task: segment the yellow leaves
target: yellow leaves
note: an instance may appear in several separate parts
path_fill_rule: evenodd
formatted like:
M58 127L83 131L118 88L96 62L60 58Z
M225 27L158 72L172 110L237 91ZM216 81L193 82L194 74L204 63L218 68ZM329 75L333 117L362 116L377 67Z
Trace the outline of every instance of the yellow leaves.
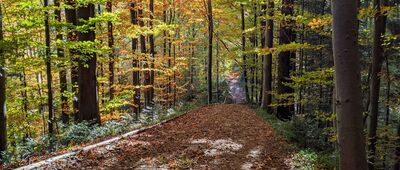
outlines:
M311 20L308 24L308 26L312 29L321 29L325 27L326 26L330 25L332 21L330 17L329 18L327 17L323 18L315 18Z

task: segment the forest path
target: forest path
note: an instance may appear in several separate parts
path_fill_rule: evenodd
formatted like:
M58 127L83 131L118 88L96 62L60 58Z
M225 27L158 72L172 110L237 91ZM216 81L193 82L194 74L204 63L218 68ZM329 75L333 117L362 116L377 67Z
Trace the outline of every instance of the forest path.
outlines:
M116 142L89 150L68 158L54 162L43 168L48 169L81 169L184 169L188 168L199 169L288 169L284 162L288 155L287 145L284 141L274 135L272 127L245 105L225 104L218 104L201 107L193 110L184 115L165 123L143 131L135 135L120 140Z

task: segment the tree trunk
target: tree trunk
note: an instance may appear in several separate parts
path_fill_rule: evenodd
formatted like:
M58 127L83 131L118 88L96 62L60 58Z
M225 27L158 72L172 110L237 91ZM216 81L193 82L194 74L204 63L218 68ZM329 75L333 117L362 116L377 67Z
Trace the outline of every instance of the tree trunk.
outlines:
M101 123L98 105L97 83L96 76L96 54L89 52L80 52L80 58L83 58L79 62L78 72L79 76L79 109L77 117L78 122L87 121L94 123L100 124ZM80 26L85 23L79 20L83 20L86 21L95 16L94 7L93 3L86 6L79 7L77 11L78 25ZM82 42L90 42L95 40L95 32L92 30L87 30L87 32L78 32L78 40Z
M272 99L272 94L271 96L272 88L272 54L269 54L265 56L263 63L263 88L262 99L262 103L261 107L271 113L271 109L269 105L271 105ZM262 26L263 28L263 33L265 37L265 41L261 42L264 44L262 44L263 48L272 48L273 46L273 34L274 24L272 19L268 19L265 23L265 20ZM267 14L268 12L268 16L272 18L274 14L274 2L269 0L268 4L263 5L263 10L267 10L263 13Z
M68 123L69 119L68 112L69 108L68 103L68 97L65 95L63 94L68 91L67 82L67 74L65 65L61 64L59 73L60 81L60 86L61 106L61 119L64 124ZM57 47L57 55L62 61L65 57L63 48L59 47ZM56 18L58 22L61 22L62 21L61 16L61 11L58 9L56 9L55 12ZM57 32L56 39L61 41L63 38L63 36L60 29L57 29ZM60 7L60 3L58 0L54 0L54 2L55 6L59 8Z
M111 50L111 52L109 56L109 93L110 101L114 99L114 95L115 89L114 85L115 81L115 73L114 69L115 57L114 40L113 31L113 25L111 21L108 21L107 25L108 27L108 46ZM106 11L112 13L112 3L111 1L106 3Z
M52 135L54 134L54 127L53 123L54 121L53 104L53 100L52 81L52 76L51 63L50 44L50 33L49 18L49 14L47 10L46 10L44 16L45 14L45 37L46 51L45 49L46 55L46 64L47 84L47 90L48 99L47 103L48 107L48 126L49 134ZM44 6L47 7L48 7L48 0L44 0Z
M381 37L385 34L386 24L386 17L381 11L381 6L385 6L385 0L374 0L373 4L377 11L374 18L375 23L374 26L374 33L372 55L372 66L370 90L370 111L368 127L368 135L369 143L368 150L371 155L369 157L368 166L370 170L374 169L376 146L377 139L376 134L378 123L379 107L380 85L380 74L382 66L384 59L384 50L382 45L383 41L383 37Z
M70 57L72 61L71 73L71 77L72 91L74 93L73 104L73 110L75 118L76 119L77 119L78 105L79 105L78 98L78 69L77 65L79 61L78 60L76 56L75 57L76 51L73 49L69 49ZM78 24L77 23L76 8L75 10L76 5L75 0L66 0L65 3L73 8L65 8L66 22L74 27ZM73 28L69 28L67 38L69 42L73 42L77 40L76 34L73 30Z
M295 64L291 60L295 58L295 52L287 51L280 53L278 59L278 78L277 76L278 84L277 91L280 96L292 93L295 91L292 88L286 85L287 83L291 83L290 79L290 75L295 69ZM279 44L282 45L293 43L295 39L295 34L293 30L294 21L290 19L285 20L281 21L279 37ZM277 115L279 119L286 120L290 120L294 112L294 108L292 97L288 99L283 99L279 101L279 105L277 108ZM293 5L294 5L292 0L283 0L283 5L281 11L284 16L293 16Z
M145 104L145 108L149 106L150 102L150 95L148 86L150 85L150 73L147 69L145 72L144 70L144 85L146 86L144 90ZM144 68L146 69L149 68L149 60L146 55L147 52L146 47L146 38L142 33L140 36L140 51L142 56L144 56L145 60ZM144 16L143 11L144 5L142 0L140 0L139 8L138 11L139 25L140 27L144 27Z
M151 58L151 62L150 81L150 85L151 85L149 93L150 103L152 105L154 101L154 88L155 70L154 72L155 66L155 44L154 35L152 34L149 35L149 39ZM150 12L150 20L149 24L152 31L153 29L154 9L154 0L150 0L149 6Z
M0 159L2 156L1 152L2 152L6 151L7 147L7 140L6 111L6 77L5 68L5 59L2 46L0 46ZM2 7L1 9L2 4L0 1L0 41L3 41L3 22Z
M213 46L213 16L212 11L213 13L212 6L212 0L208 0L207 3L207 7L208 25L208 47L208 65L207 70L208 70L207 74L208 88L208 103L211 104L212 102L212 64Z
M133 84L135 93L134 96L134 112L136 115L137 120L139 118L140 108L140 73L138 69L139 69L139 63L138 56L137 52L138 40L137 38L133 38L132 41L132 50L135 56L134 57L133 62L132 60L134 70L133 73ZM130 10L131 14L131 23L134 25L138 25L138 13L137 13L135 1L134 0L131 4Z
M363 133L363 123L361 90L360 59L358 55L358 46L357 42L358 38L357 1L341 0L336 0L332 2L333 26L333 49L335 68L335 78L337 98L335 102L337 110L339 143L340 165L340 170L367 169L367 165L365 147L365 141Z
M246 49L246 45L245 28L245 14L244 5L242 4L240 5L241 9L241 18L242 42L242 46L243 68L243 75L245 83L245 87L246 99L247 102L250 102L250 98L248 85L247 68L247 60L246 62L247 56L245 54Z

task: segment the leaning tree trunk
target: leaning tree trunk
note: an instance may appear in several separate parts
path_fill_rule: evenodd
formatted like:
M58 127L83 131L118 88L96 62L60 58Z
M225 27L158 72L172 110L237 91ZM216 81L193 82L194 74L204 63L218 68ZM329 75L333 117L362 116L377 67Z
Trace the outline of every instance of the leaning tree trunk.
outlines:
M50 48L50 33L49 18L49 14L47 10L46 10L44 14L45 16L45 40L46 48L45 52L46 58L46 64L47 84L47 95L48 99L47 103L48 107L48 126L49 134L52 135L54 134L54 127L53 123L54 123L53 103L52 79L51 59ZM44 6L47 7L48 5L48 0L44 0Z
M381 11L381 6L384 6L386 0L374 0L374 6L377 10L374 19L374 33L372 55L372 68L370 84L370 111L368 127L368 137L369 141L368 150L370 155L369 157L368 166L370 170L374 169L375 160L376 152L377 132L379 108L380 84L380 74L382 66L384 59L384 50L382 45L383 41L383 37L381 37L385 34L386 24L386 16Z
M293 88L292 88L285 84L292 82L290 80L290 75L295 69L295 64L291 60L295 58L296 53L291 51L284 51L279 54L278 60L278 64L277 91L280 96L287 95L294 92ZM286 19L281 22L279 36L279 44L282 45L293 43L295 39L295 34L293 29L294 25L294 21L290 19ZM290 120L294 112L294 108L293 101L292 97L283 97L286 99L281 99L279 102L280 105L277 108L277 115L279 119L286 120ZM293 15L293 5L294 5L292 0L283 0L283 5L281 11L283 15L289 17Z
M78 67L79 81L78 83L79 87L79 110L77 116L78 122L87 121L100 124L101 123L98 105L97 87L96 74L96 63L97 59L95 53L91 52L80 51L80 56L81 60ZM84 25L84 21L86 21L94 17L95 13L93 4L89 4L85 6L80 6L77 11L78 25L80 26ZM81 42L93 42L95 39L95 32L92 30L87 30L87 32L78 32L78 40Z
M7 135L6 116L6 90L5 92L6 84L6 76L4 66L5 68L5 59L2 46L0 46L0 159L2 156L1 152L2 152L6 151L7 145ZM3 41L3 18L2 11L1 6L2 8L2 4L0 1L0 41Z
M272 102L272 94L271 96L272 88L272 54L269 54L265 56L263 63L263 84L262 103L261 107L269 112L271 112L271 110L270 106ZM269 1L266 5L263 5L263 9L267 11L263 12L266 14L268 13L269 18L264 24L263 33L265 30L265 40L263 43L263 48L272 48L273 46L273 32L274 26L272 18L274 14L274 3L273 1Z
M340 170L367 169L366 153L365 148L365 141L363 133L363 110L361 94L360 60L358 53L358 31L357 8L357 0L336 0L332 2L333 26L333 49L335 68L336 99L335 103L337 108L338 118L339 151L340 155Z
M213 46L213 23L212 4L212 0L208 0L207 3L207 8L208 26L208 64L207 71L208 91L208 103L211 104L212 102L212 64Z

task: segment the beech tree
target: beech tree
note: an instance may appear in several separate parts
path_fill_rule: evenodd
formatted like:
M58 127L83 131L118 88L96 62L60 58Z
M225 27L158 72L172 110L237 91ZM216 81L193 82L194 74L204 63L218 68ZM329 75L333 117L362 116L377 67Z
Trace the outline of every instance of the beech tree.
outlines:
M261 107L268 110L268 112L271 112L270 106L272 102L272 94L271 96L272 90L272 53L265 55L263 62L263 82L262 80L263 85L262 100ZM266 21L265 20L262 26L263 28L264 39L262 43L262 47L265 48L272 48L273 46L273 38L274 24L272 18L274 14L274 2L270 0L267 0L263 6L264 14L269 16L271 18Z
M296 58L296 53L292 51L286 51L279 53L278 60L277 93L280 95L286 95L294 92L294 90L285 83L291 83L290 79L290 75L295 69L295 65L292 60ZM293 43L295 39L295 33L293 29L294 25L294 21L289 17L293 15L293 0L283 0L282 5L281 12L286 18L283 19L280 24L279 39L279 44L282 45ZM280 101L280 105L277 108L277 114L280 119L285 120L290 120L294 112L294 104L290 104L294 101L291 101L292 97L285 97Z
M213 40L214 26L213 13L212 6L212 2L211 0L207 0L207 9L208 27L208 60L207 73L208 91L208 103L211 104L212 102L213 95L212 90L212 68L213 50Z
M374 18L374 34L373 38L372 59L372 68L370 84L370 109L368 129L369 147L370 158L368 162L369 164L369 169L372 170L374 169L375 157L377 136L376 135L378 121L379 109L380 80L380 75L383 61L385 57L384 54L383 43L384 39L383 37L385 33L386 27L386 16L382 11L382 7L385 6L385 0L374 0L373 3L377 11Z
M77 121L88 121L100 124L100 117L98 105L97 83L96 76L96 64L97 60L96 58L96 54L91 51L86 49L79 51L79 56L80 58L78 70L79 78L78 77L79 91L79 110L77 116ZM77 11L78 27L88 23L83 22L88 20L94 17L95 13L93 4L89 4L87 5L78 7ZM90 28L84 32L78 32L78 41L81 43L93 43L95 39L95 33L93 29L94 28ZM88 25L91 27L93 25Z
M358 31L357 8L357 0L336 0L332 1L333 29L333 51L335 66L336 99L335 103L337 110L337 120L338 127L340 163L340 169L344 170L363 169L367 169L367 165L365 147L365 139L363 133L363 117L362 113L363 109L361 99L360 59L358 53L358 46L357 39Z
M50 42L50 30L49 19L49 15L48 11L45 11L44 16L45 14L45 34L46 48L45 52L46 54L45 58L46 64L47 84L47 94L48 99L47 103L48 107L48 130L51 136L54 132L54 128L53 121L54 123L53 102L53 98L52 79L52 74L51 63L52 63L50 51L51 51ZM44 0L44 6L48 8L48 0Z
M6 108L6 79L5 64L4 47L0 45L0 158L2 157L1 153L7 150L7 129ZM3 35L3 19L2 6L2 2L0 2L0 42L4 42Z

